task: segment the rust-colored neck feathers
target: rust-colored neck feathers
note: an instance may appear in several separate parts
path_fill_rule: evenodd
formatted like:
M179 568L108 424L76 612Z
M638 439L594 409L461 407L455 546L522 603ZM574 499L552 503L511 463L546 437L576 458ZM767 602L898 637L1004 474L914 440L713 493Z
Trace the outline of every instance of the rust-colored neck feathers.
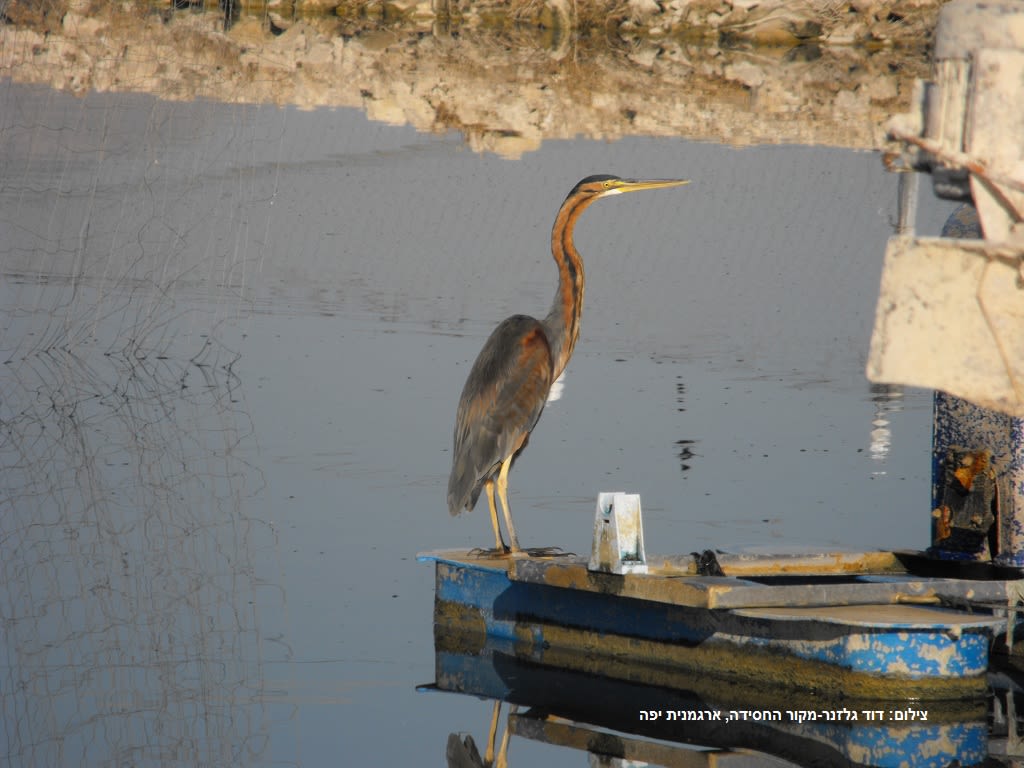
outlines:
M593 194L574 192L563 204L557 215L552 232L552 254L559 271L559 283L551 308L543 323L551 349L554 365L553 378L559 376L570 358L579 335L585 281L583 263L573 241L573 233L576 222L580 215L598 196Z

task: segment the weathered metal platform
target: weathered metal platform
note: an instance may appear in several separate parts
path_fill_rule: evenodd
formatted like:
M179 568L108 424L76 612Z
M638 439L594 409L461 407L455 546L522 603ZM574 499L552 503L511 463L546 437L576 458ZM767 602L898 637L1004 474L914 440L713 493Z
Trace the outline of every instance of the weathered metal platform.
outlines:
M650 572L617 574L592 571L585 559L572 555L548 558L487 558L462 549L422 553L419 559L436 563L435 633L471 634L513 641L519 655L557 668L581 670L596 656L608 661L614 677L631 680L637 664L654 665L665 672L685 670L735 680L814 691L823 696L880 699L955 699L985 695L990 642L1008 619L974 608L963 610L952 607L1007 602L1007 582L925 578L900 571L894 553L842 554L787 559L799 575L785 575L786 558L773 558L769 576L699 576L680 558L647 557ZM849 573L842 563L873 562L875 572ZM732 563L750 573L756 570L751 558L737 558ZM730 558L722 556L723 569L730 570Z

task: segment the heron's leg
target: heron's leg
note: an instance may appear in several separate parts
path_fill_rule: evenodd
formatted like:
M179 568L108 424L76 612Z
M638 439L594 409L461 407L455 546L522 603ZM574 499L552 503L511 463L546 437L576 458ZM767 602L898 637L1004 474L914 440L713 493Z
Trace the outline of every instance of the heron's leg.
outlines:
M507 482L508 474L513 457L510 455L502 463L497 479L497 490L507 528L510 538L511 545L510 549L513 554L520 552L520 548L515 530L511 517L507 496Z
M509 716L514 713L518 713L518 706L514 704L510 705L509 714L506 718L505 729L503 733L494 764L495 768L508 768L508 756L507 756L510 739L510 727Z
M494 486L495 484L493 480L486 480L484 486L490 512L492 524L496 539L496 551L499 553L508 551L501 534L494 496Z
M500 715L501 707L501 700L496 700L493 704L491 721L488 734L487 744L484 757L484 765L490 766L493 765L495 753L495 746Z

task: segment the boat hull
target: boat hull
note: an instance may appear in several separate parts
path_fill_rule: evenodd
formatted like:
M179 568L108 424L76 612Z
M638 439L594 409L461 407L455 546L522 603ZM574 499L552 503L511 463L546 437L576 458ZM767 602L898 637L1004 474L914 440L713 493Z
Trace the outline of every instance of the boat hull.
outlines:
M783 686L837 698L900 699L957 699L985 696L993 618L933 607L901 605L858 605L713 609L517 580L514 566L498 560L429 555L436 567L435 632L441 641L447 635L460 638L489 637L512 641L519 655L550 666L586 672L599 665L603 674L634 681L670 685L673 674L702 673L767 687Z

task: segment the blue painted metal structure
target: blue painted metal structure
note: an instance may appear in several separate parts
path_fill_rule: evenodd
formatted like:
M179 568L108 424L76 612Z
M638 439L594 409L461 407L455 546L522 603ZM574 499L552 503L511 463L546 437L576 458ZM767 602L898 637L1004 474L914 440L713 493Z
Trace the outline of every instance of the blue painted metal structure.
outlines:
M435 624L436 632L472 632L515 644L525 658L561 666L576 664L575 656L616 658L627 663L650 663L769 685L785 685L818 691L823 695L870 696L880 698L922 697L940 699L984 696L992 630L1006 624L988 614L971 614L934 607L886 604L735 607L727 610L679 603L669 590L681 577L698 586L702 583L747 585L763 592L774 588L741 579L721 577L591 574L582 562L551 562L478 559L468 552L423 553L419 559L436 563ZM877 591L880 583L867 577L844 585ZM894 590L903 588L899 579L889 581ZM640 597L649 585L649 598ZM630 590L620 589L629 580Z

